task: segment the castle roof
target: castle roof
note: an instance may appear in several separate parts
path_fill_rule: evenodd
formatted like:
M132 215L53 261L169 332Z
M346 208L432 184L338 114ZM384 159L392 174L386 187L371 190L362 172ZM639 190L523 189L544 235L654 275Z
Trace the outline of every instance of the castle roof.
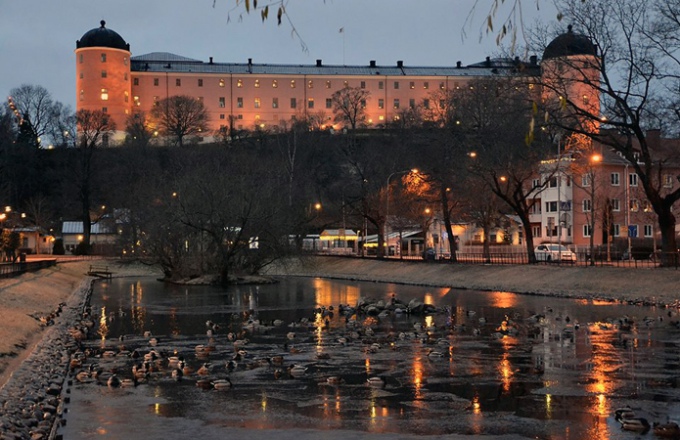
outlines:
M118 33L105 27L106 22L103 19L100 23L101 27L92 29L87 32L76 43L77 49L91 47L102 47L118 49L129 51L130 47Z
M591 40L591 39L584 35L574 33L571 25L569 25L567 32L560 35L550 42L544 51L542 60L560 57L576 55L597 55L597 49Z

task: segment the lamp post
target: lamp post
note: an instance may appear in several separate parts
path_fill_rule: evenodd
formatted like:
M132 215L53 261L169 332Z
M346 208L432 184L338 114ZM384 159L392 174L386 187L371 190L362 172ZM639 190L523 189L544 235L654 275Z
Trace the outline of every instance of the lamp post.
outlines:
M389 231L388 228L389 206L390 182L393 176L403 174L414 173L418 173L418 169L408 169L394 172L389 175L386 180L386 201L384 229L385 253L385 257L389 257L389 240L388 235Z

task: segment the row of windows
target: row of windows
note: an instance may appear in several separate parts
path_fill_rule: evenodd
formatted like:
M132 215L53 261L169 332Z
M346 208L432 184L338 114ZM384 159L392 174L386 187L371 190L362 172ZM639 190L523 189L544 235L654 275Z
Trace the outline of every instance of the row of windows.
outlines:
M102 70L101 73L101 78L107 78L108 76L107 72L106 70ZM124 81L128 81L128 73L126 72L124 72ZM84 79L84 73L82 72L80 72L79 77L80 79Z
M641 205L639 199L633 199L629 201L629 210L632 212L636 212L640 211ZM591 199L585 199L582 203L582 212L586 213L591 212L592 208ZM619 199L610 199L611 209L615 212L621 212L620 203ZM650 201L644 200L642 206L643 212L652 212L652 207Z
M101 53L100 56L100 60L103 64L107 62L107 54L105 53ZM84 63L84 54L80 53L82 54L79 54L79 63L82 64ZM124 65L128 66L128 58L124 56L123 61Z
M653 225L649 224L645 224L643 227L643 235L645 238L649 238L653 237ZM583 237L590 237L592 234L592 229L590 224L584 224L582 229ZM621 225L617 224L613 224L613 237L621 237ZM637 225L629 225L634 228L637 229Z

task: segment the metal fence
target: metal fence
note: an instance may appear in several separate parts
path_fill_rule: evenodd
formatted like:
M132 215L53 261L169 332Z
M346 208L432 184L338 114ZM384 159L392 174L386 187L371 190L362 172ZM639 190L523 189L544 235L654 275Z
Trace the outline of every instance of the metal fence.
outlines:
M8 278L29 272L36 271L56 265L57 259L47 259L45 260L40 260L27 262L9 263L0 264L0 278Z

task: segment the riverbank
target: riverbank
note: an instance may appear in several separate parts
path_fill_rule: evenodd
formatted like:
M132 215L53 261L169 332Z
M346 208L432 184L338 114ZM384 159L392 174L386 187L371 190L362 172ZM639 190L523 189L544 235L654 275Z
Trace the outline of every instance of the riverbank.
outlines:
M279 262L266 269L265 274L272 276L291 276L320 277L377 282L389 282L405 284L487 291L508 291L525 294L618 301L669 306L678 306L680 297L680 270L660 268L637 268L537 265L474 265L415 262L318 256Z

